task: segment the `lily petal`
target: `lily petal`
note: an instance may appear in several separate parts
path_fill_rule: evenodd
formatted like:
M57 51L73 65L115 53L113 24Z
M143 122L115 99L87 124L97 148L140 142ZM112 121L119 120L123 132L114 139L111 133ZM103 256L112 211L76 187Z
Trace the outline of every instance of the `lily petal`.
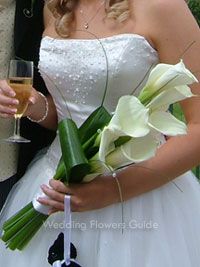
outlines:
M148 112L149 110L143 105L141 103L135 96L131 96L127 95L126 96L122 96L119 100L115 113L110 122L108 126L114 129L119 131L119 136L123 136L138 137L144 136L149 133L149 129L147 125L148 119Z
M113 167L113 169L124 166L128 165L128 164L140 162L148 159L154 156L156 152L157 146L157 140L150 134L147 135L139 138L133 138L129 141L115 150L115 151L109 154L106 158L106 163Z
M194 75L187 69L186 68L182 60L177 64L176 65L162 64L158 64L151 72L148 80L146 85L142 91L141 92L139 98L140 99L142 103L150 99L157 94L174 87L184 85L188 85L198 81Z
M178 102L187 98L193 97L194 96L190 89L187 85L181 85L183 86L178 86L174 88L172 88L166 91L161 92L161 93L151 100L151 101L147 106L149 109L154 110L158 109L163 110L168 110L169 106L174 103Z
M152 113L149 118L149 126L165 135L169 136L182 135L187 133L187 128L186 124L181 121L177 119L172 115L168 112L160 111L156 111Z
M198 81L194 75L187 69L186 68L182 60L178 63L179 64L174 65L163 75L156 81L155 86L156 87L158 88L162 88L162 92L164 90L166 90L172 87L183 85L188 85Z
M115 149L114 141L118 139L119 135L117 131L116 131L112 129L113 128L105 127L102 132L101 135L101 139L99 149L98 156L99 157L94 159L99 160L102 162L105 162L105 158L109 153Z

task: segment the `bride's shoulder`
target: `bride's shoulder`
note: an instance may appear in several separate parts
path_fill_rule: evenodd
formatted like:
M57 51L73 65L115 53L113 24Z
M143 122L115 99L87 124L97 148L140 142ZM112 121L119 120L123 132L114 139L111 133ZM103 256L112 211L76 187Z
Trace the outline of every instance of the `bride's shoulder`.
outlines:
M186 0L131 0L133 7L139 11L141 10L146 14L153 15L157 17L161 18L164 16L162 15L167 16L173 13L179 13L179 10L186 10L188 9Z
M196 22L189 9L187 3L187 1L183 0L131 0L134 5L135 12L137 12L137 17L140 17L139 22L144 21L145 26L146 24L147 31L157 37L162 35L166 39L169 35L173 36L176 33L185 30L184 27L190 32L191 31L198 35L199 29Z
M185 50L187 46L195 41L199 48L200 38L200 33L198 25L195 20L191 13L185 0L131 0L134 5L135 13L137 13L138 25L143 24L143 27L148 35L150 39L159 53L160 60L163 60L172 62L174 57L176 60L180 55ZM193 45L192 53L195 54L194 59L200 49Z
M179 20L184 21L184 18L190 17L191 13L185 0L131 0L131 5L133 13L138 20L139 21L146 25L149 30L153 29L159 30L159 29L163 30L163 28L171 26L170 27L178 22Z

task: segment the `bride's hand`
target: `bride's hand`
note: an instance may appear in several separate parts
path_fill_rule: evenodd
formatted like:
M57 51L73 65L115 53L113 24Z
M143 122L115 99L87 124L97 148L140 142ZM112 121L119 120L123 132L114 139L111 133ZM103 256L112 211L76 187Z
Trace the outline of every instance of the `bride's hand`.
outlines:
M118 189L116 182L113 177L109 176L99 176L89 183L75 184L68 186L64 185L62 182L51 179L49 183L50 186L44 185L41 186L42 190L50 199L42 198L38 198L38 202L42 204L50 206L52 208L50 214L57 211L64 211L64 198L66 194L71 195L71 207L72 211L80 212L85 211L99 209L118 202L120 201Z
M13 117L17 110L17 106L19 103L17 99L13 97L15 97L15 93L13 89L9 86L6 80L0 80L0 117L4 118L8 118Z
M5 118L12 118L17 111L17 106L19 103L19 101L15 98L15 94L16 95L14 91L8 84L6 80L0 80L0 117ZM32 105L36 103L38 97L37 95L37 91L33 88L32 87L31 94L31 95L29 99L29 105L24 115L22 116L26 116L28 115Z
M28 106L26 110L23 115L23 117L30 116L32 114L32 110L34 106L38 101L40 96L39 95L37 90L32 87L31 92L31 94L29 98Z

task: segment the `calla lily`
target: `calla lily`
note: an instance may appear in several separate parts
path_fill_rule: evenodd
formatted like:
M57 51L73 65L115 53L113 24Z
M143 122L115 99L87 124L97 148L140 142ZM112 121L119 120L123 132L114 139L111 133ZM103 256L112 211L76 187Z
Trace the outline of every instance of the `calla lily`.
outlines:
M187 133L187 127L184 122L181 121L177 119L172 115L169 113L162 111L155 111L149 116L149 120L148 125L153 128L157 131L160 132L165 135L169 136L182 135Z
M166 112L171 104L194 96L191 91L189 87L186 85L181 85L183 86L178 86L162 92L154 98L152 100L147 106L150 110L149 115L148 125L158 131L165 135L170 136L185 134L187 133L187 128L185 124L177 119L171 114L168 112Z
M120 135L118 131L118 135L112 127L105 127L102 132L101 135L100 145L99 147L98 158L94 158L94 160L98 160L102 162L105 162L105 157L111 152L115 149L114 141L118 139Z
M134 162L135 163L144 161L155 155L157 147L157 141L151 134L145 135L147 136L136 138L132 138L127 142L123 145L117 148L106 157L106 164L114 169L125 166Z
M122 96L119 100L116 110L109 124L105 127L101 133L101 138L99 148L99 161L104 162L107 155L115 149L114 141L115 141L122 136L126 136L135 137L135 138L144 136L148 134L150 130L148 124L148 119L149 115L148 114L149 110L143 105L141 103L136 97L132 96Z
M198 81L196 77L187 69L181 60L177 65L162 64L158 64L151 72L146 85L138 97L127 95L120 98L117 106L114 115L108 125L101 134L101 138L99 150L99 160L104 162L107 155L115 149L114 141L115 141L122 136L129 136L133 138L139 138L145 136L150 132L152 128L161 133L167 135L172 136L180 134L186 134L186 128L185 124L181 122L171 115L166 112L171 104L193 96L193 95L190 89L187 85ZM147 104L144 104L146 100Z
M100 161L99 158L98 154L95 154L97 155L90 160L89 161L91 168L91 172L84 177L83 182L88 182L92 180L99 175L102 174L111 173L109 172L113 171L113 168L105 163L105 162Z
M139 101L137 97L133 96L125 95L120 98L117 105L116 110L108 126L108 127L114 129L116 133L117 132L119 136L124 136L139 137L147 135L149 132L149 128L147 127L148 117L148 108L147 108Z
M194 95L191 91L189 87L186 85L181 85L183 86L178 86L162 92L152 99L150 102L146 107L152 110L168 110L169 106L174 103L181 101L187 98L193 97Z
M175 87L178 86L184 85L188 85L198 81L194 75L187 69L182 61L182 60L177 64L176 65L164 64L159 64L152 70L150 74L147 82L145 86L141 92L139 98L142 103L146 104L153 97L162 92Z
M126 166L130 164L144 161L154 156L159 143L163 141L162 135L153 136L153 131L143 137L132 138L127 142L119 147L112 150L106 157L104 161L101 161L98 153L89 161L91 168L91 173L84 177L84 182L88 182L92 180L97 176L103 173L109 173L121 167Z
M185 124L177 119L167 111L170 105L178 101L194 96L187 85L181 85L169 89L160 93L156 96L145 106L134 96L122 96L119 101L114 115L107 127L105 127L101 134L100 146L99 147L99 152L95 155L96 165L101 164L102 166L98 168L104 168L103 164L115 169L116 166L120 167L135 162L139 162L151 157L155 154L157 143L155 136L153 136L152 132L169 136L182 135L187 133L187 128ZM114 143L120 136L128 136L132 139L121 146L116 148Z

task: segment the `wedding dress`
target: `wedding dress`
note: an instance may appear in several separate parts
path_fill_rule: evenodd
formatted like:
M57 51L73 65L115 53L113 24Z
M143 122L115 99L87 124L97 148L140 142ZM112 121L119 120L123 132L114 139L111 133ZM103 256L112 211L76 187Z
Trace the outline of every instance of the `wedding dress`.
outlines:
M78 254L77 261L84 267L180 267L200 267L200 237L199 233L200 221L200 189L199 184L192 172L187 172L174 180L175 184L171 182L161 187L127 201L123 205L124 213L122 222L121 204L116 204L99 210L72 214L72 241L77 248ZM108 86L104 106L112 113L120 96L132 93L136 87L136 96L143 85L137 87L149 69L158 62L158 54L142 36L135 34L120 34L98 40L85 39L54 39L50 37L44 37L41 44L39 68L48 88L54 99L58 114L59 120L69 115L69 110L73 119L79 126L88 116L101 103L105 87L107 70L105 52L107 56L108 68ZM57 136L46 154L37 156L22 179L11 192L1 216L1 223L9 217L30 201L31 201L41 184L46 183L54 174L57 163L60 157L59 140ZM0 242L0 266L7 267L48 267L47 256L49 248L63 229L63 213L58 213L51 216L23 252L6 250L4 242Z

